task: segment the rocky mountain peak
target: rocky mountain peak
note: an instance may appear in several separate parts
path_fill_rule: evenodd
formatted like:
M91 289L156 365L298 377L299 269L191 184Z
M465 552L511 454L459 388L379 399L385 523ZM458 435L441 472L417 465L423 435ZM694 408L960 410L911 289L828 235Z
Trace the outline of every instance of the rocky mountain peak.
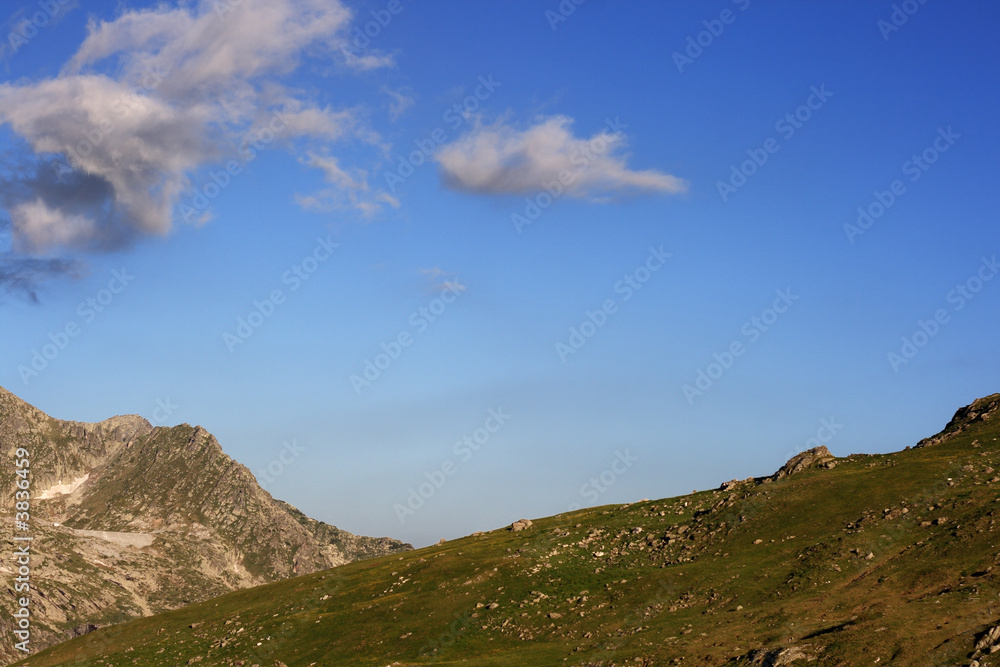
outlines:
M1000 417L1000 392L977 399L970 404L957 410L952 418L941 432L931 437L924 439L917 443L916 447L923 447L938 444L972 428L977 427Z
M82 622L101 626L178 607L230 591L413 548L395 539L357 536L307 516L263 490L249 470L226 455L217 439L201 426L154 427L139 415L121 415L96 423L63 421L50 417L0 387L0 448L9 461L18 447L29 448L31 461L33 554L32 578L43 591L59 590L59 597L36 600L33 621L35 646L66 640ZM0 505L6 513L14 512L14 466L0 467ZM7 633L0 637L0 660L13 654Z

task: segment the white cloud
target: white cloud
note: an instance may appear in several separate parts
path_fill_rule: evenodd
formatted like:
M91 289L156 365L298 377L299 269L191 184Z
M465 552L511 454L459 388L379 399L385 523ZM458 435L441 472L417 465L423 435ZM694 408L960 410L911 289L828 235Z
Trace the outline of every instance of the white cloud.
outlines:
M312 195L296 195L296 201L304 208L322 211L340 210L349 208L357 209L367 216L373 215L382 210L385 204L397 209L401 205L396 198L382 191L372 191L368 183L368 172L361 169L353 169L349 172L342 167L336 157L320 155L311 152L304 158L299 158L302 164L319 169L323 172L325 181L335 187L324 189Z
M391 100L389 107L390 116L392 120L396 120L408 109L414 105L415 101L411 91L403 90L392 90L387 87L383 87L382 91L390 96Z
M17 249L30 251L55 245L69 245L75 243L79 238L90 237L94 234L93 220L81 215L61 212L50 208L41 198L17 205L10 213L18 245Z
M609 195L635 193L660 193L677 194L687 191L688 181L653 169L637 171L628 168L623 150L626 144L624 134L605 130L588 138L575 137L571 132L572 120L564 115L539 119L537 123L521 131L501 121L487 126L478 124L471 130L451 143L441 147L435 156L445 184L457 190L481 194L530 194L542 190L547 183L560 180L567 194L599 201L606 199Z
M12 170L17 176L0 184L0 204L10 216L15 250L40 252L60 246L94 249L122 245L138 234L164 234L172 228L175 209L192 187L191 179L198 170L237 156L235 149L271 123L281 113L279 144L288 145L298 137L327 152L327 143L352 137L384 149L379 136L359 122L357 111L318 105L307 93L287 87L286 80L307 54L340 56L352 13L337 0L203 0L129 11L110 21L90 21L86 38L56 78L0 85L0 123L7 123L31 147ZM356 197L362 211L395 201L368 191L363 173L351 172L350 177L330 180L331 189L346 188L346 200ZM202 209L196 219L208 219L211 212Z

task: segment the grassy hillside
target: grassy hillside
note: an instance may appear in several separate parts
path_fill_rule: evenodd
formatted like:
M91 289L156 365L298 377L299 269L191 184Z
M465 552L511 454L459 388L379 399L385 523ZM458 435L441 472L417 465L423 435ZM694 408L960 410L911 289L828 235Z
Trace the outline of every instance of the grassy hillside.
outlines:
M97 631L29 658L22 665L176 666L185 664L305 667L339 665L461 665L466 666L613 665L862 664L969 665L975 651L980 665L1000 665L1000 650L988 656L991 644L1000 642L1000 600L1000 396L994 394L959 412L943 434L920 447L886 455L857 455L814 464L787 477L751 479L683 497L588 509L537 520L524 531L501 529L402 554L357 563L227 595L183 609Z

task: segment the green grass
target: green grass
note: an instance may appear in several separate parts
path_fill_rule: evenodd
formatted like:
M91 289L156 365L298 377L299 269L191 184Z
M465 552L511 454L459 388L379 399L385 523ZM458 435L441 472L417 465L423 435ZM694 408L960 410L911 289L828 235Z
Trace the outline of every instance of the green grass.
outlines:
M506 666L577 665L749 664L745 656L753 649L797 645L824 665L896 664L935 665L967 664L978 633L1000 622L1000 483L987 481L1000 474L1000 418L976 423L941 444L889 454L838 459L834 469L810 469L783 480L626 505L599 507L536 520L532 528L516 533L503 529L230 594L175 611L103 629L45 651L18 664L45 667L52 665L180 665L201 655L201 665L275 666L279 660L290 667L418 665Z

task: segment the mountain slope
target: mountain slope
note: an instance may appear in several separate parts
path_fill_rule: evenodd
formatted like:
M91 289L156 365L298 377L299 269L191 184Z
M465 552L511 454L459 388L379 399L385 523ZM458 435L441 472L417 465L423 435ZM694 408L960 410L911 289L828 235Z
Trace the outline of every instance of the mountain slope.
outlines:
M886 664L917 665L1000 664L1000 613L1000 393L963 408L933 444L885 455L853 455L832 460L820 450L783 465L784 475L728 482L718 489L675 498L593 508L542 519L517 532L505 528L414 551L351 564L262 587L240 591L179 610L102 630L50 649L19 664L44 667L94 659L104 665L246 665L302 667L336 665L532 665L837 665Z
M356 536L310 518L261 489L248 469L229 458L212 435L199 427L154 428L139 416L116 417L95 425L55 420L0 388L0 447L11 464L0 467L0 507L8 526L13 526L16 449L29 451L31 510L30 530L15 534L32 536L32 646L39 647L109 624L182 606L240 588L275 581L361 559L409 549L409 545L391 539ZM14 657L10 618L15 596L11 581L2 603L0 657ZM7 576L15 573L11 563L0 566ZM8 554L16 549L7 532Z

